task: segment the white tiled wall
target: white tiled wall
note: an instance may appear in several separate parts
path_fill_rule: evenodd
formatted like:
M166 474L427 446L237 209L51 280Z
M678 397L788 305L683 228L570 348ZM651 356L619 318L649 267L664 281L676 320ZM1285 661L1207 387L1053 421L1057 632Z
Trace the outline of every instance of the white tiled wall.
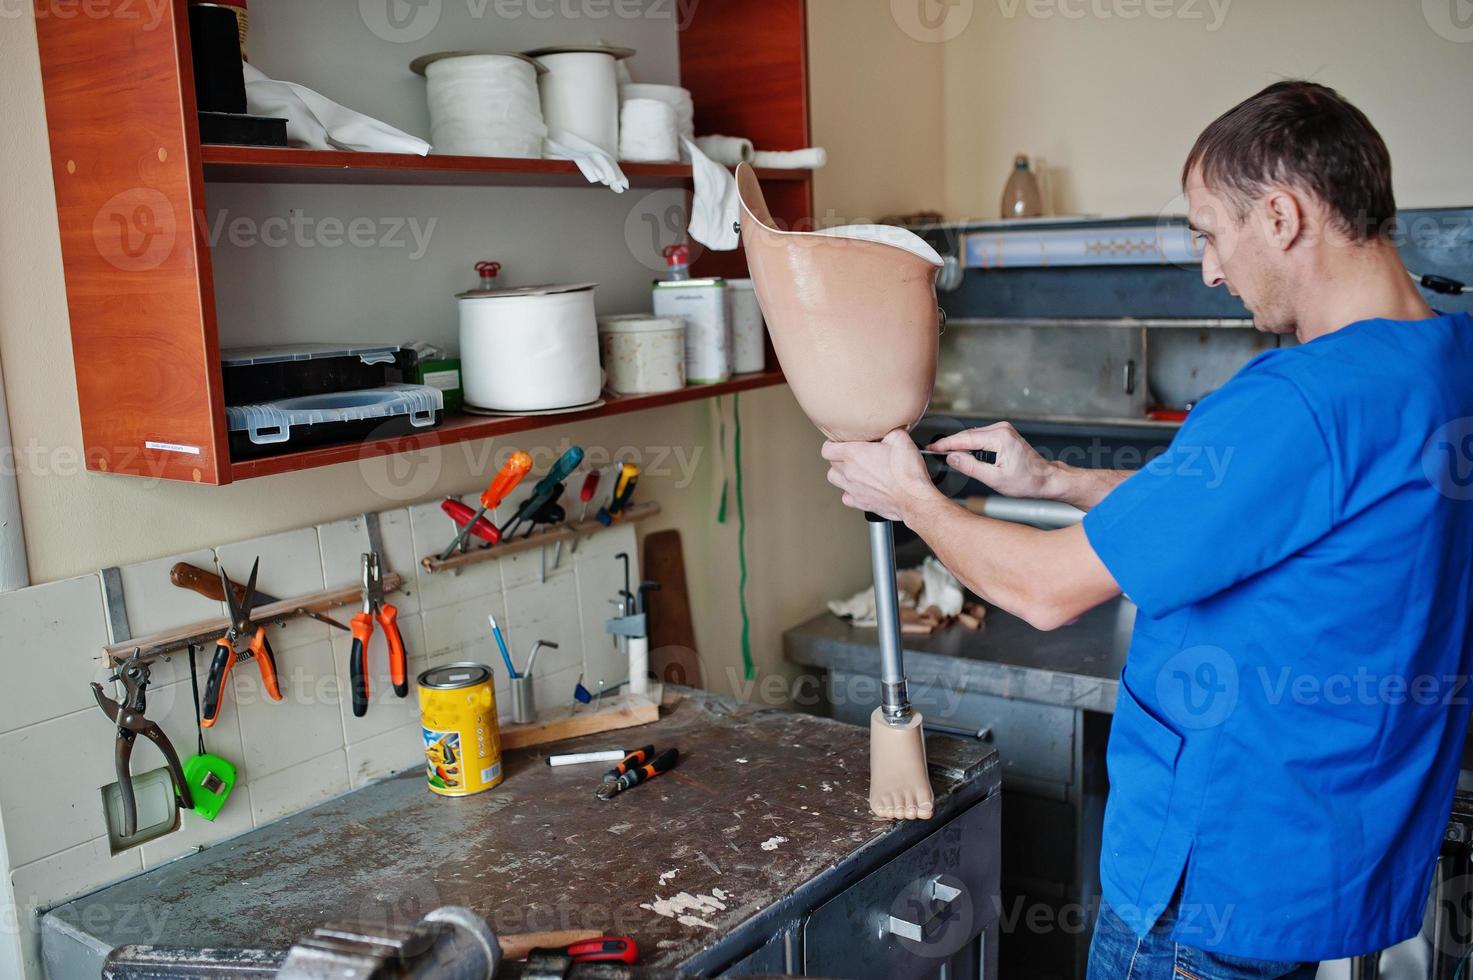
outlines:
M0 612L10 676L0 688L0 818L30 976L40 977L35 912L417 765L422 758L416 693L399 700L392 691L381 628L369 647L371 705L365 717L354 718L347 693L350 635L306 617L268 626L284 700L269 700L252 661L237 662L217 723L203 733L206 749L235 763L240 776L235 793L213 824L185 812L180 830L115 856L110 853L99 790L113 781L113 727L98 710L88 684L107 676L97 657L108 640L100 577L92 574L0 595ZM487 613L496 614L519 670L538 638L559 644L540 653L536 666L538 705L566 704L580 675L591 689L623 681L628 670L603 629L623 580L620 551L636 557L635 529L625 524L582 540L576 553L565 544L557 567L548 547L546 582L536 550L448 573L427 574L418 559L444 547L454 530L436 500L380 514L383 570L405 576L404 588L387 599L397 607L412 679L429 666L471 659L494 667L502 713L510 711L504 666L487 626ZM167 572L179 560L211 570L217 558L234 581L243 582L260 556L258 588L281 598L357 584L369 536L361 516L121 568L130 631L137 636L220 617L224 605L172 586ZM198 739L188 657L181 653L153 665L146 713L165 730L182 759L195 753ZM154 746L141 739L134 748L133 771L139 773L164 765ZM196 654L201 691L213 648ZM331 611L345 625L359 609L354 604Z

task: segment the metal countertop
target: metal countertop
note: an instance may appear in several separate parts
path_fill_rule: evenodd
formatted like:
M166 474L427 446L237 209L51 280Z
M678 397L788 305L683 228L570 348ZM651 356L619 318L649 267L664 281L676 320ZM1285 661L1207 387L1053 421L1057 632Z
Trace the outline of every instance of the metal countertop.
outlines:
M939 630L928 636L904 636L906 674L912 682L1113 714L1119 677L1129 645L1136 609L1130 602L1118 598L1093 609L1075 623L1052 632L1038 631L1019 619L990 607L983 631L972 631L961 627ZM878 677L879 653L876 629L853 627L828 611L784 633L786 658L800 665Z
M926 741L938 808L931 822L878 821L867 811L868 735L866 729L808 715L757 707L701 692L667 687L684 695L652 726L556 743L558 753L618 744L678 746L683 756L676 770L603 803L592 794L604 766L550 767L543 763L549 747L506 753L506 782L468 799L444 799L427 792L422 769L356 791L57 908L42 920L46 947L106 951L123 944L283 949L318 925L370 916L411 923L440 904L467 905L504 933L582 927L631 936L641 945L641 970L716 969L767 940L779 924L873 870L999 788L1001 776L996 751L979 742L932 735Z

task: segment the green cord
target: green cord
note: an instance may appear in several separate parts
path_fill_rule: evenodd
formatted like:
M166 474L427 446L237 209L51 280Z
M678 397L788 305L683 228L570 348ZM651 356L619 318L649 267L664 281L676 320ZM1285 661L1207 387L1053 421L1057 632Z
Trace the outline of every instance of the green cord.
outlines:
M740 575L739 594L742 627L741 646L745 680L755 680L756 674L751 652L750 623L746 590L748 574L745 540L746 530L743 489L741 426L740 413L740 393L733 394L734 436L734 456L737 511L738 515L738 544Z
M725 447L726 443L724 405L724 399L718 397L715 404L718 412L718 454L721 458L721 471L722 481L717 518L718 524L723 525L727 523L728 497L728 484L727 471L725 465Z

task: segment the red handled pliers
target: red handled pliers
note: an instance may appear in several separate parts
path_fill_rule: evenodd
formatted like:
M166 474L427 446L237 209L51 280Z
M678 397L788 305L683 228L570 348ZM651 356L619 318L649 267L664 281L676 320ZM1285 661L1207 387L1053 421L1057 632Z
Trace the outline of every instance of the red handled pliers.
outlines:
M397 625L397 608L385 603L379 557L376 551L362 554L362 583L363 611L355 615L351 623L353 639L350 661L350 683L355 717L363 717L367 712L370 692L367 663L367 653L374 629L374 618L383 627L388 645L390 674L395 693L400 698L407 698L408 690L406 656L401 634Z
M255 588L259 564L258 557L253 565L241 602L237 602L235 588L222 566L219 573L230 614L230 625L225 633L217 642L217 649L209 670L202 712L201 724L206 728L213 727L219 716L225 683L238 658L254 659L260 670L265 691L271 700L279 702L284 699L278 683L276 660L264 627L256 625L250 616L256 593ZM238 645L245 637L249 637L245 650L240 650Z

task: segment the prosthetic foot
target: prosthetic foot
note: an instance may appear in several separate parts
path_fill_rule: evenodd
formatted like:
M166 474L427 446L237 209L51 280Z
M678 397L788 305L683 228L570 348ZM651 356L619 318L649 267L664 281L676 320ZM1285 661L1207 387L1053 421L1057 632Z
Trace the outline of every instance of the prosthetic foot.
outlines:
M882 704L871 716L870 807L875 816L888 819L929 819L933 812L934 795L929 780L921 715L910 706L903 666L892 525L874 514L868 514L881 660Z

